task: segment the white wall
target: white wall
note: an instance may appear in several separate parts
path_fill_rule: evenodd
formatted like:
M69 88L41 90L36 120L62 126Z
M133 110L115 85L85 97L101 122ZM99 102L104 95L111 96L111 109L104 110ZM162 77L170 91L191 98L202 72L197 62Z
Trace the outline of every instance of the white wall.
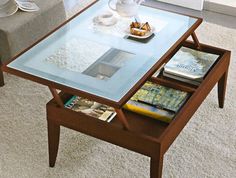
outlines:
M202 10L203 8L203 4L204 0L157 0L159 1L168 3L181 6L197 10Z

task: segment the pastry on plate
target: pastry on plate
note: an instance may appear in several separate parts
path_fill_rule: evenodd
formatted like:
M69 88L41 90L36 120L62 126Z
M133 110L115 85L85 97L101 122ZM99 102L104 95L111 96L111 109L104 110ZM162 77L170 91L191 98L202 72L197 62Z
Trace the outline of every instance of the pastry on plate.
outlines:
M145 36L146 34L147 33L151 31L151 28L148 22L145 23L133 22L130 24L130 32L132 35L141 36Z

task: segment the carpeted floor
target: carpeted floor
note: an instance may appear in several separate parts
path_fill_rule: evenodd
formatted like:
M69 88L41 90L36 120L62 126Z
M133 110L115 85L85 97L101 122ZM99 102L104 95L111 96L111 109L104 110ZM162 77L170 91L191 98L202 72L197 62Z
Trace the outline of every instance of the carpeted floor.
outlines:
M35 177L44 178L64 177L93 178L145 178L149 177L149 158L144 156L110 144L79 133L71 130L62 128L59 152L55 168L48 168L47 138L47 134L45 104L51 97L47 87L7 74L5 74L6 85L0 89L0 177L3 178L29 178ZM216 87L206 99L202 105L165 155L164 161L163 178L233 178L236 174L236 76L236 30L209 23L204 22L199 29L197 33L201 42L221 47L232 50L232 57L229 74L225 108L219 110L217 102Z

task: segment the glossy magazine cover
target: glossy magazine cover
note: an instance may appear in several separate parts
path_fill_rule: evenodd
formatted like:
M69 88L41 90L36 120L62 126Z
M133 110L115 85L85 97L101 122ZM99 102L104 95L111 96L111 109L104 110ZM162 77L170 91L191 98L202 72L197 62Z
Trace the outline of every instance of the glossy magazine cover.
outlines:
M66 109L67 108L77 112L81 112L85 114L99 119L105 121L109 122L115 117L116 113L114 109L114 108L111 107L103 104L98 103L94 101L89 100L78 96L74 96L69 100L68 100L66 104L64 105Z
M215 62L218 59L219 55L203 52L184 47L181 47L179 51L175 54L165 66L163 74L164 73L171 75L182 77L188 79L199 81L202 81L204 77L208 71Z
M131 99L131 100L136 101L142 102L156 107L162 109L174 112L177 112L188 97L188 93L180 90L178 90L160 85L155 84L151 82L146 82L142 87L142 88L137 91Z

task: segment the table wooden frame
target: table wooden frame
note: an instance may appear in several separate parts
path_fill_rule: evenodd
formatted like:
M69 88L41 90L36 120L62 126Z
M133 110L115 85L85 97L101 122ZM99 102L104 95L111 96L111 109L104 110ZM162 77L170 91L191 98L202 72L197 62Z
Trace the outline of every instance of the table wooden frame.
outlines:
M200 44L195 33L195 29L201 24L202 19L198 18L197 22L170 48L167 52L137 83L119 102L115 102L68 87L18 71L10 68L6 64L1 68L5 71L13 74L48 86L54 98L47 104L48 139L49 151L49 166L54 167L58 151L60 132L60 127L63 126L86 134L142 154L150 157L150 178L158 178L162 176L163 158L165 153L198 108L214 86L218 82L218 97L219 107L223 109L226 88L226 84L230 57L230 51L225 50L202 44ZM122 107L130 98L147 80L151 81L155 83L182 90L191 93L191 95L187 102L177 114L172 122L168 124L127 111L123 110ZM151 76L162 64L167 62L176 52L182 46L184 46L211 53L219 54L221 56L209 72L202 83L198 87L188 84L163 77L163 76L155 78ZM77 112L64 108L64 103L73 95L77 95L91 99L114 107L118 115L109 123L97 119L86 115L82 113ZM15 57L11 61L15 59L20 55L25 52L81 13L80 12L50 33ZM185 40L192 35L193 43ZM63 91L59 94L56 89ZM86 7L83 11L87 9Z
M56 158L58 150L60 130L60 125L86 134L97 138L117 145L150 157L151 158L150 165L150 178L160 178L162 174L163 158L165 153L198 108L210 92L214 85L218 83L218 97L219 107L223 109L225 94L228 69L230 58L230 51L225 50L201 44L201 50L208 52L219 54L221 57L208 74L202 83L197 87L162 77L155 78L153 77L149 78L149 81L159 84L189 92L190 92L191 96L183 107L178 113L170 124L166 124L153 119L126 111L122 111L122 117L126 118L129 127L124 127L119 120L120 114L110 123L105 122L70 110L59 106L56 99L52 99L47 105L47 113L49 145L49 163L52 168L55 164ZM64 103L73 95L64 93L59 93L63 103ZM184 42L182 45L187 47L196 48L195 44L191 42ZM155 133L149 133L148 130L154 130L152 129L160 130ZM140 127L144 127L143 131Z

